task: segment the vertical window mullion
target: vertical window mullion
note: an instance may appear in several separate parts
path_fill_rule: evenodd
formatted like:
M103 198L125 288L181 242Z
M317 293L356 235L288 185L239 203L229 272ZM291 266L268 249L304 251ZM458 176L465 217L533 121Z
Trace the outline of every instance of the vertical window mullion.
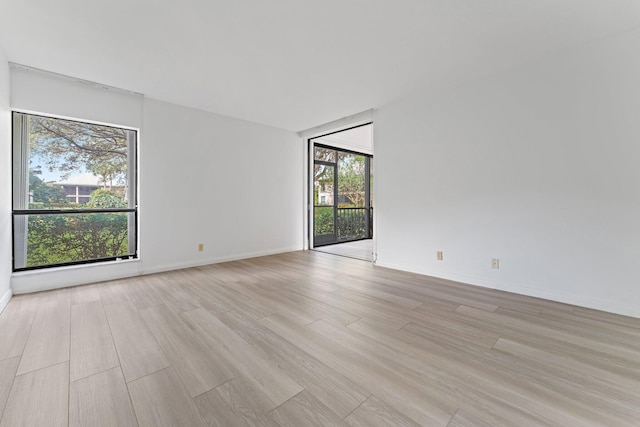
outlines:
M127 132L127 149L128 153L127 162L127 174L125 191L128 204L128 207L137 209L137 175L135 172L137 169L137 132L131 130ZM137 215L128 214L128 242L129 248L134 248L133 252L137 253Z
M14 133L13 140L13 210L21 210L28 209L29 201L29 116L24 114L14 113L13 118ZM28 241L28 216L24 215L18 215L13 217L14 243L13 258L14 266L26 264Z

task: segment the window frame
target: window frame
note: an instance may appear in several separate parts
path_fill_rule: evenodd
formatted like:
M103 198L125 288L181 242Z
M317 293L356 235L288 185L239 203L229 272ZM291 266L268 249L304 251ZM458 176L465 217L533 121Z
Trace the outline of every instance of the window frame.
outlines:
M11 213L12 233L12 272L16 273L47 269L70 267L82 265L102 263L115 263L130 260L139 259L140 237L139 210L139 161L138 150L140 138L140 129L133 127L91 120L19 109L11 109L12 160L11 187L12 209ZM90 208L68 209L16 209L16 199L15 195L16 187L15 179L17 168L24 169L24 160L20 165L16 165L16 144L23 144L22 137L22 132L17 136L15 127L17 114L64 120L115 128L134 133L133 146L128 151L133 153L133 161L127 156L128 165L127 176L127 183L133 181L133 185L128 185L134 192L131 202L132 207L122 208ZM133 230L135 235L131 242L133 248L129 247L129 254L121 255L31 266L16 267L16 216L40 215L91 214L96 213L122 213L133 214ZM24 250L25 258L27 253L27 246ZM26 183L28 189L29 182L27 178ZM133 172L128 168L133 166ZM27 160L27 172L28 170L28 158Z

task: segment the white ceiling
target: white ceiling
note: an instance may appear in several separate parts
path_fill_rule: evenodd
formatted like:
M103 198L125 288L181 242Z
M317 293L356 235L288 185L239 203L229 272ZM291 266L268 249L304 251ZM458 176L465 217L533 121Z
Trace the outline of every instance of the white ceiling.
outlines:
M461 82L533 60L555 50L564 49L640 26L640 0L219 0L117 0L101 1L79 0L0 0L0 45L10 61L142 93L153 98L296 131L302 130L371 108L382 106L420 87L433 87Z

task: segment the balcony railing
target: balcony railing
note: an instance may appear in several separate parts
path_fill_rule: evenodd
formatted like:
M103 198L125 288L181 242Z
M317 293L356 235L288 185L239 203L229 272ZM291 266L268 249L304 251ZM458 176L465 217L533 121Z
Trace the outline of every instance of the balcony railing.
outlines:
M373 234L373 208L369 208L369 214L367 219L367 208L337 208L337 219L336 228L338 241L344 241L371 238Z

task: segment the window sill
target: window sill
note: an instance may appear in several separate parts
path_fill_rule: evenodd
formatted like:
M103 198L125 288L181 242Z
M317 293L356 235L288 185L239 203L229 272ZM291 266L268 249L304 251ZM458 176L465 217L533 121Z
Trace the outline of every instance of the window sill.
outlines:
M141 275L141 259L136 259L124 259L120 261L112 261L66 266L55 267L16 272L11 273L11 287L14 294L18 294L36 292L114 280Z

